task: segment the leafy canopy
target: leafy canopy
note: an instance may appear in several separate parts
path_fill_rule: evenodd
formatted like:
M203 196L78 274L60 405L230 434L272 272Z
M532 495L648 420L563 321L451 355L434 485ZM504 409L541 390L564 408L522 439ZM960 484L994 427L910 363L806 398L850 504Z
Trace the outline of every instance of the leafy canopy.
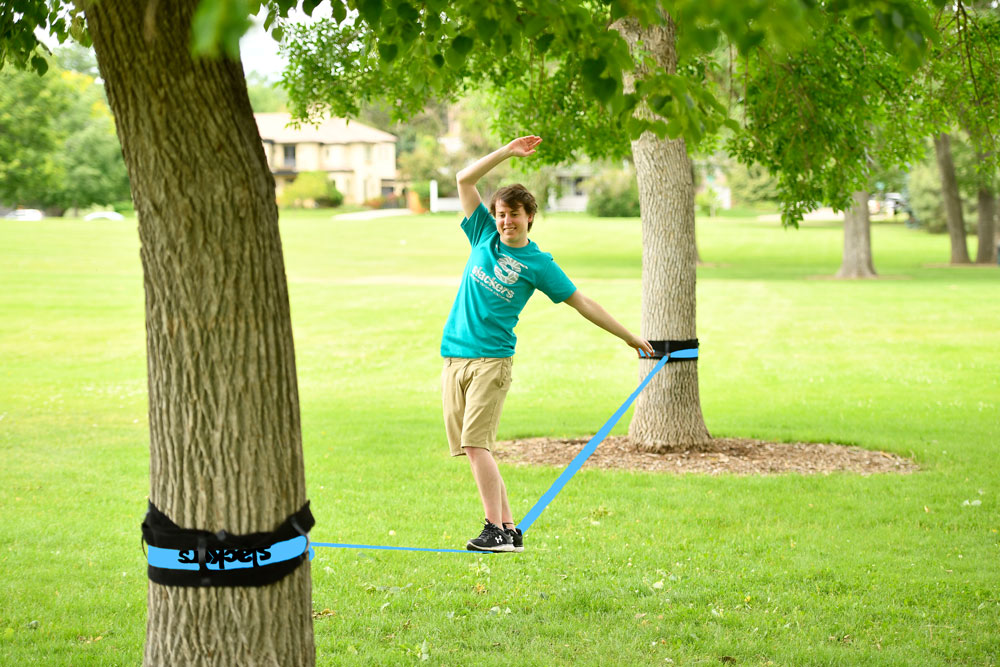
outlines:
M729 138L728 150L746 164L760 163L776 176L784 223L796 225L803 214L825 203L843 211L851 205L851 192L870 189L870 171L874 164L897 165L922 152L922 132L907 123L906 101L912 84L901 62L872 34L857 30L846 17L825 23L816 31L808 49L782 57L763 48L738 64L737 79L744 83L740 100L744 115L743 130Z
M684 137L691 146L717 134L725 124L738 131L721 99L725 94L712 79L713 53L724 44L745 57L763 47L780 54L804 49L822 23L850 13L860 27L897 52L904 69L918 66L934 33L928 14L920 4L905 0L813 2L809 0L753 0L737 3L720 0L683 0L662 3L591 0L529 2L522 0L495 5L474 0L410 2L351 1L331 4L331 17L307 26L284 25L279 11L272 16L290 64L284 80L293 114L307 121L327 114L356 116L362 103L390 99L399 119L417 113L428 98L455 99L470 89L490 88L497 96L497 129L506 134L530 132L546 136L546 148L539 161L561 162L578 155L621 157L629 153L628 141L649 129L661 136ZM649 67L649 75L636 82L635 92L625 94L622 75L651 54L630 52L623 38L610 27L616 19L631 15L646 25L665 22L667 11L677 25L678 72ZM640 102L648 105L657 116L647 119L633 115Z
M716 137L725 125L738 135L743 130L730 119L724 91L718 84L716 51L730 46L747 63L765 51L770 59L793 58L802 52L805 74L821 71L844 84L844 77L866 77L866 63L848 62L839 67L814 55L830 51L828 27L849 22L850 30L891 56L902 73L918 68L936 34L923 0L675 0L668 2L633 0L513 0L499 4L474 0L229 0L201 0L192 25L192 50L205 57L235 56L251 15L265 12L264 26L282 45L291 62L284 79L292 114L306 121L328 114L356 118L363 104L388 99L398 119L415 115L430 98L450 100L470 89L489 88L497 93L497 123L506 133L531 132L547 137L539 162L560 162L579 154L619 157L628 154L628 141L649 129L660 136L682 137L691 145ZM25 0L18 14L5 8L0 15L0 62L45 69L32 53L40 47L33 30L40 26L63 40L68 35L87 41L81 15L65 0ZM634 17L643 25L665 22L668 13L677 26L677 72L667 72L655 66L626 94L622 75L652 56L640 49L634 54L612 25L619 17ZM832 128L834 169L815 170L816 158L805 172L786 178L787 197L805 194L806 202L836 195L830 188L836 179L853 184L859 172L848 134ZM299 6L309 16L322 5L331 17L298 27L289 20L290 11ZM776 158L795 142L787 142L772 155L752 156L776 167L789 166ZM786 107L795 98L787 97L780 121L792 130L798 111ZM638 119L634 113L642 103L656 114ZM777 85L785 75L775 71L762 85ZM859 112L852 121L860 125L877 120ZM750 158L755 150L745 143L741 150Z

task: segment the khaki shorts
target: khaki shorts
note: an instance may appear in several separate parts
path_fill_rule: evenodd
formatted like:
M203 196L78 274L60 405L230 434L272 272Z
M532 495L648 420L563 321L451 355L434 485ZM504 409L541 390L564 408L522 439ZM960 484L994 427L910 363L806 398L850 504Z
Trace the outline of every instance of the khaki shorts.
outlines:
M462 447L474 447L492 450L495 440L503 404L511 383L512 358L450 358L445 358L442 376L442 394L444 418L451 456L460 456L464 454Z

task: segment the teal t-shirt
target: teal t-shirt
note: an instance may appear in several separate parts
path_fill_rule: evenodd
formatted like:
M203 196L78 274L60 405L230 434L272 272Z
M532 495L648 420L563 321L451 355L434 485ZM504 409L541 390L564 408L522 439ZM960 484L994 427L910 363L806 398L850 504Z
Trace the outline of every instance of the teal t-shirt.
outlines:
M483 357L504 358L513 356L516 342L513 330L526 303L537 288L555 303L560 303L572 295L577 289L548 253L542 252L532 240L523 248L509 247L501 242L495 220L481 202L471 217L464 219L461 225L472 247L455 300L444 329L441 345L441 355L445 357L478 358Z

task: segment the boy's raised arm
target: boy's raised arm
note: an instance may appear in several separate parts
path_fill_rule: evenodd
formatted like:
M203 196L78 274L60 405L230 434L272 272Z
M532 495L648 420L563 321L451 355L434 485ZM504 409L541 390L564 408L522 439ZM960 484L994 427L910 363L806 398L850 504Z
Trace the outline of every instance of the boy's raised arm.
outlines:
M478 181L500 163L512 156L525 157L534 153L537 146L543 139L533 135L515 139L508 144L459 171L457 175L457 182L459 197L465 217L471 216L481 202L481 197L476 187Z

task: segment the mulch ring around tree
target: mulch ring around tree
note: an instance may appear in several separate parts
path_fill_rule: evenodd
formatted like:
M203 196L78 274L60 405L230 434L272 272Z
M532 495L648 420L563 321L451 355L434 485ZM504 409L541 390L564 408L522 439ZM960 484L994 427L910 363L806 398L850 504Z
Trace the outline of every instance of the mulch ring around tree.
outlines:
M639 451L627 436L608 436L586 462L583 467L657 472L750 475L767 475L787 473L812 474L828 474L834 472L850 472L865 475L877 473L895 473L906 474L918 471L919 467L911 459L885 452L835 444L805 443L779 443L737 438L718 438L694 451L687 451L658 454ZM494 454L499 460L518 465L532 464L565 467L587 443L589 439L526 438L496 443Z

